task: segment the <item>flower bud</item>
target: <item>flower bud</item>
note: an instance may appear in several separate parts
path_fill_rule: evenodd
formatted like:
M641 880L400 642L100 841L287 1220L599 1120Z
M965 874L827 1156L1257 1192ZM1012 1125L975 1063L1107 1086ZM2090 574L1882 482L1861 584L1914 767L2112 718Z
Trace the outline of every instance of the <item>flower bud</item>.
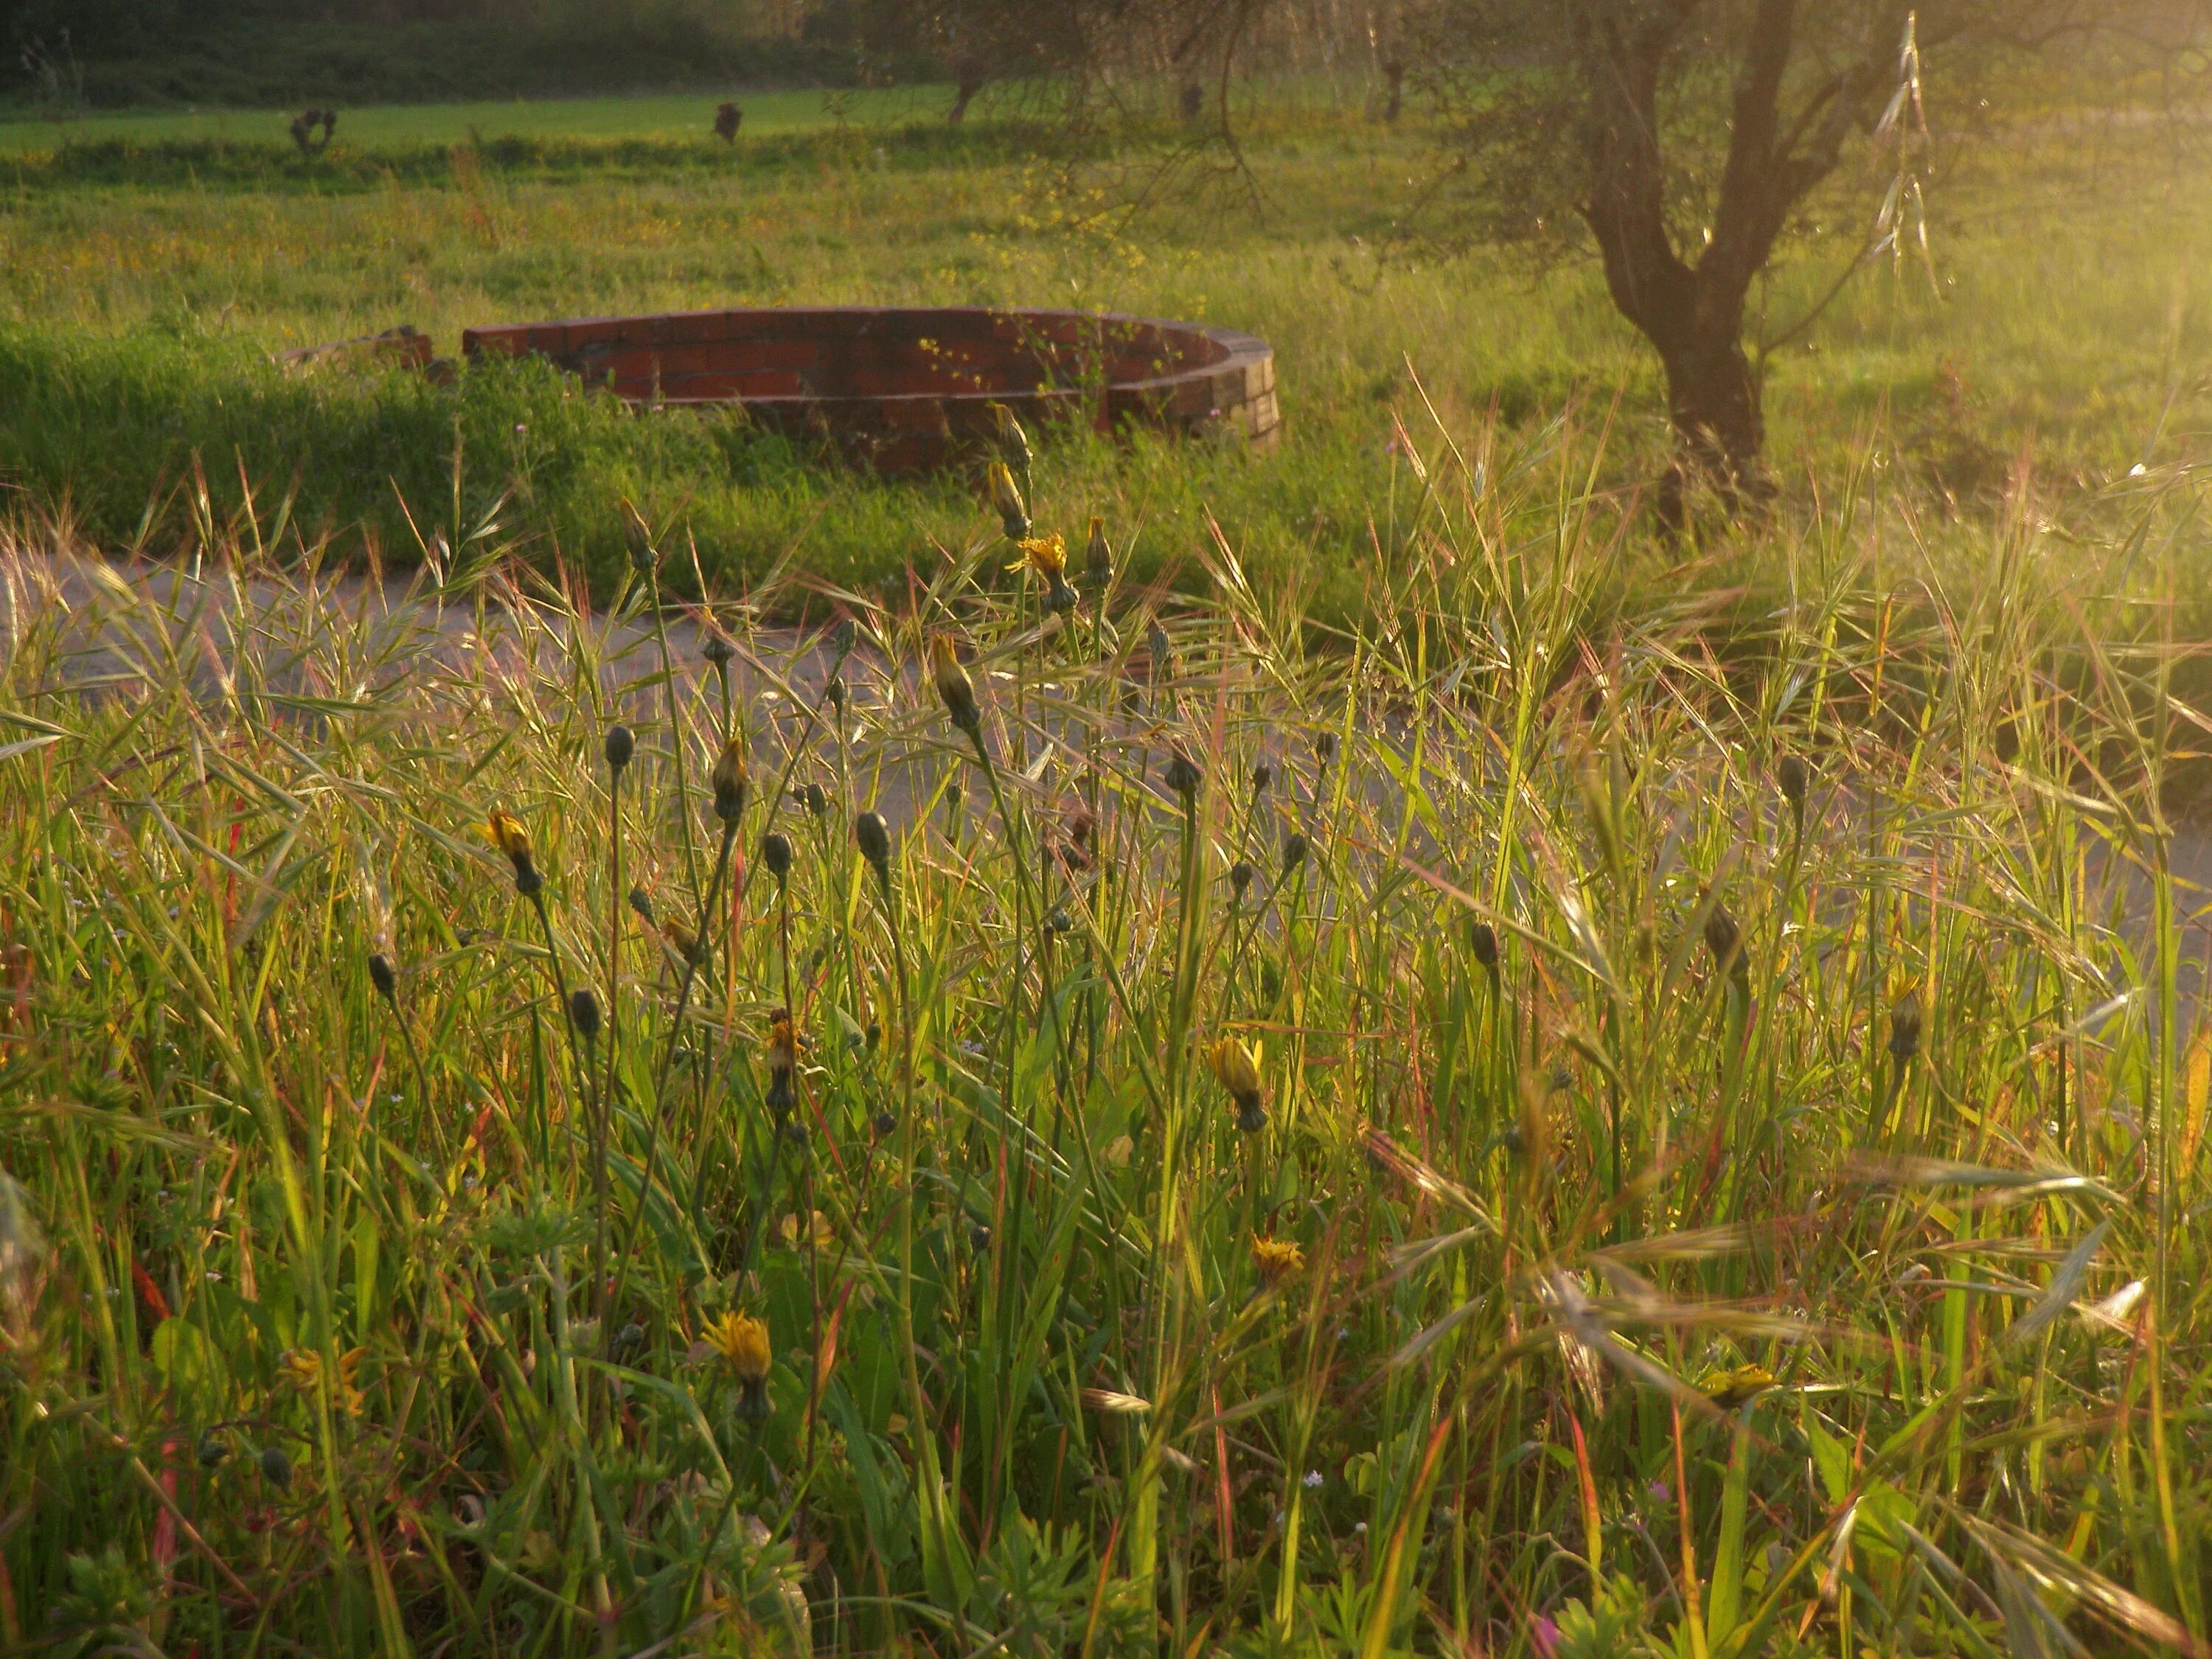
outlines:
M938 635L931 641L933 673L936 690L954 726L972 738L980 728L980 714L971 679L958 660L957 647L950 635Z
M1006 462L995 459L989 464L988 479L992 504L1001 518L1003 530L1008 539L1018 543L1030 537L1031 524L1023 495Z
M569 1015L574 1028L587 1042L595 1039L601 1028L601 1010L594 994L588 988L580 988L571 994L569 1000Z
M1810 768L1802 757L1793 753L1783 756L1778 769L1778 781L1780 792L1788 804L1802 816L1810 782Z
M514 873L517 892L526 897L533 895L542 888L543 878L535 867L532 844L520 822L500 808L493 808L487 817L487 833L495 847L508 858Z
M770 831L763 839L762 848L763 860L772 875L781 883L787 877L793 860L793 848L787 838L780 832Z
M720 630L710 628L701 647L702 655L719 671L732 659L735 654L734 645Z
M1917 993L1907 991L1891 1008L1887 1050L1900 1063L1912 1060L1919 1051L1922 1034L1922 1009Z
M1301 832L1293 830L1285 836L1282 846L1282 873L1286 877L1304 862L1309 852L1308 838Z
M1178 749L1173 751L1164 770L1164 781L1170 790L1188 801L1194 799L1203 782L1203 770Z
M725 744L711 773L714 812L725 824L732 824L743 815L749 784L749 775L741 740L733 735Z
M1086 541L1085 577L1087 586L1102 593L1112 577L1112 552L1104 531L1103 516L1093 514L1090 520Z
M1499 941L1494 927L1486 921L1476 921L1470 928L1470 951L1478 963L1494 975L1498 972L1499 963Z
M1250 778L1251 791L1255 797L1263 795L1271 786L1273 779L1273 768L1268 763L1262 761L1255 765Z
M887 885L889 881L890 842L887 824L880 814L872 810L858 814L854 822L854 836L858 850L876 874L879 882Z
M1255 867L1249 860L1239 860L1230 868L1229 876L1233 892L1240 899L1249 888L1255 874Z
M609 769L617 774L628 767L633 757L635 744L634 734L625 725L617 724L607 728L604 741L604 756Z
M264 1448L258 1455L257 1462L264 1479L281 1492L289 1487L293 1476L292 1462L280 1447L271 1445Z
M389 1002L396 996L396 972L390 957L381 951L371 953L368 959L368 970L374 989Z
M641 884L631 887L628 896L628 903L632 911L649 926L656 925L656 917L651 894Z

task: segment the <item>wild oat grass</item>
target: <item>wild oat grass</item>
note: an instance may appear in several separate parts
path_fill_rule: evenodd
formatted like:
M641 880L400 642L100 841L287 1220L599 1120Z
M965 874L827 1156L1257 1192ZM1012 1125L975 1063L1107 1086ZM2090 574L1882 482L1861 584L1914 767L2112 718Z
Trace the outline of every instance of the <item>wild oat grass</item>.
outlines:
M2065 515L2028 501L1940 545L1878 488L1765 533L1787 601L1717 632L1711 600L1615 609L1623 505L1589 486L1595 439L1565 424L1522 446L1495 429L1424 440L1418 537L1375 567L1371 623L1324 648L1217 543L1197 600L1133 583L1099 526L1069 607L976 509L960 551L807 641L763 629L772 587L696 614L666 597L682 526L641 526L611 606L537 577L492 538L417 576L404 603L319 574L313 548L235 532L188 571L75 562L51 525L12 527L0 815L0 1644L52 1653L1846 1654L2203 1650L2207 1512L2206 1047L2167 781L2204 717L2173 700L2172 580L2196 485L2153 473L2084 516L2116 530L2055 543ZM1024 502L1034 535L1073 529L1048 489Z

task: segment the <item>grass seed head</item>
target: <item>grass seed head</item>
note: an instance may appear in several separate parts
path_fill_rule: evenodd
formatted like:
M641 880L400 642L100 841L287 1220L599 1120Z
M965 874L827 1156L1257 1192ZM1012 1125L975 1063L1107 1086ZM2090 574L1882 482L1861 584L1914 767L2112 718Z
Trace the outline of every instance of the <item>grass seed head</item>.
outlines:
M741 738L732 736L726 742L712 771L713 811L725 824L734 824L744 813L750 779Z
M374 988L378 994L389 1002L396 997L396 972L391 958L382 951L371 952L368 959L368 970Z
M514 872L518 893L529 897L542 889L544 878L535 866L532 848L528 835L519 820L496 806L487 816L487 835L494 845L508 859Z
M634 754L635 738L631 729L618 723L607 728L604 740L604 757L611 771L618 775L629 765Z
M989 464L988 477L991 502L1001 518L1002 526L1007 539L1019 544L1031 534L1031 524L1024 496L1012 472L1004 460L994 460Z
M937 692L956 728L972 737L980 728L980 716L973 683L958 658L957 645L950 635L940 634L933 636L930 646L933 683Z

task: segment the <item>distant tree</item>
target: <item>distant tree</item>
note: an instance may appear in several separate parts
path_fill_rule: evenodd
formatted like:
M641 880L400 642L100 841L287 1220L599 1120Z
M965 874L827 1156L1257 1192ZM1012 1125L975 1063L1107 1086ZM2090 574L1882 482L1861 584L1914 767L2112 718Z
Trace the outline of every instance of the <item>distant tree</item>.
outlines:
M1675 453L1660 507L1678 514L1684 486L1701 477L1729 495L1759 488L1765 434L1759 383L1744 340L1753 288L1819 189L1836 179L1853 146L1901 132L1917 118L1923 64L1986 64L2006 54L2043 52L2063 75L2094 49L2136 53L2144 64L2205 44L2212 0L1389 0L1369 9L1390 115L1402 82L1424 94L1444 118L1444 180L1427 205L1455 200L1483 240L1527 242L1559 257L1594 251L1614 306L1654 349L1664 372ZM1265 41L1270 20L1289 18L1300 0L1123 0L1095 15L1071 7L1093 26L1084 44L1094 54L1119 39L1166 42L1178 83L1227 86L1230 58ZM1216 72L1202 76L1193 54L1212 56ZM1216 99L1225 131L1230 100Z

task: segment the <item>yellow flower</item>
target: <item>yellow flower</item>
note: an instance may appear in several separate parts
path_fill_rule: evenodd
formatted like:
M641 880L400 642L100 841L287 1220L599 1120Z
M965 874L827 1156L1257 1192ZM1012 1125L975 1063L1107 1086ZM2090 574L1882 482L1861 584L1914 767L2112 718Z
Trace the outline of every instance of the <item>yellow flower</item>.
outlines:
M981 724L972 682L958 659L957 646L951 635L941 634L933 636L930 645L934 685L955 726L971 736Z
M289 1349L280 1356L279 1364L287 1380L303 1395L313 1395L319 1391L324 1375L322 1355L315 1350ZM349 1415L358 1413L364 1396L356 1384L359 1364L367 1350L357 1346L343 1354L338 1359L333 1403Z
M772 1350L766 1323L749 1315L729 1310L704 1328L703 1339L720 1353L740 1384L753 1385L765 1381L772 1361Z
M1716 1407L1724 1411L1735 1410L1761 1393L1775 1386L1775 1376L1763 1366L1752 1363L1737 1368L1716 1370L1700 1379L1698 1388Z
M1206 1059L1217 1080L1231 1097L1239 1110L1239 1127L1247 1133L1256 1133L1265 1123L1258 1054L1233 1036L1224 1034L1205 1049Z
M526 895L535 890L541 879L534 868L533 852L528 836L520 822L501 808L492 807L487 817L486 833L492 844L508 859L514 869L518 890Z
M788 1073L795 1066L796 1043L791 1015L787 1009L779 1007L770 1014L764 1053L770 1073Z
M1009 570L1030 569L1047 586L1046 607L1057 613L1073 609L1078 598L1066 580L1066 549L1062 537L1056 532L1047 536L1023 538L1017 543L1023 557L1009 566Z
M812 1212L810 1227L811 1245L817 1250L829 1249L835 1242L834 1230L823 1212L817 1209ZM794 1212L785 1215L780 1224L781 1234L787 1246L797 1248L800 1241L802 1224L799 1214Z
M700 940L695 931L679 920L671 918L661 925L660 931L668 945L683 962L695 965L702 961Z
M1296 1242L1255 1235L1252 1250L1255 1264L1263 1281L1272 1285L1285 1278L1304 1271L1305 1264L1302 1249Z
M1063 578L1066 565L1066 550L1062 535L1056 532L1046 536L1028 538L1019 542L1018 547L1023 556L1007 567L1010 571L1027 568L1049 581Z

